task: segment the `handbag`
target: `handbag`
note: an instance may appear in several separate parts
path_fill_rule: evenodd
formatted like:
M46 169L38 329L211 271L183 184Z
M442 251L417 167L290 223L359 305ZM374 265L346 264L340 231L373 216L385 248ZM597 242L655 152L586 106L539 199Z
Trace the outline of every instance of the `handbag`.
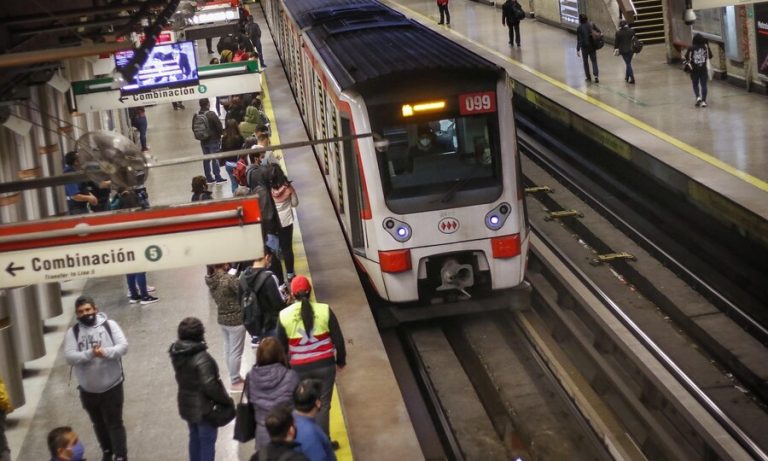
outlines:
M633 35L632 37L631 48L633 52L633 53L638 54L642 51L644 45L642 41L636 36L638 35Z
M686 73L691 73L693 69L693 67L691 61L687 59L684 59L683 62L682 66L682 70Z
M234 401L229 397L229 402L225 404L217 402L214 402L211 411L204 416L205 421L216 427L221 427L230 423L236 417L236 411Z
M246 376L243 392L241 394L240 399L237 405L233 438L239 442L244 443L254 439L256 430L255 413L253 405L249 402L243 403L243 397L247 391L248 387L248 377Z

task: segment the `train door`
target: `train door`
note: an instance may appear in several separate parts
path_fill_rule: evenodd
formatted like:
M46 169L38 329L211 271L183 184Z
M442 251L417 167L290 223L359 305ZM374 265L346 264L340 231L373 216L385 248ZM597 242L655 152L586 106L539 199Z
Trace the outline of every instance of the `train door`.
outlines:
M346 175L346 179L348 200L347 204L349 223L349 237L354 252L359 255L366 256L365 228L363 221L363 196L362 185L360 175L360 167L354 147L353 140L347 139L342 142L344 161L344 168ZM341 120L342 136L349 137L352 133L350 120L342 114Z

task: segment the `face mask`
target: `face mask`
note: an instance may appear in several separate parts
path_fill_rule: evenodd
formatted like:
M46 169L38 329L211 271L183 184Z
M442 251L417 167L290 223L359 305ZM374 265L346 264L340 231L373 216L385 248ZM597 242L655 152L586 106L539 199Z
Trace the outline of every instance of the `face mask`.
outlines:
M419 144L423 147L426 148L430 146L431 142L428 138L423 138L419 140Z
M78 321L82 323L84 325L90 327L94 326L96 322L96 315L95 313L93 314L89 314L78 318Z
M82 461L84 458L84 446L81 441L78 440L78 441L75 445L71 447L71 461Z

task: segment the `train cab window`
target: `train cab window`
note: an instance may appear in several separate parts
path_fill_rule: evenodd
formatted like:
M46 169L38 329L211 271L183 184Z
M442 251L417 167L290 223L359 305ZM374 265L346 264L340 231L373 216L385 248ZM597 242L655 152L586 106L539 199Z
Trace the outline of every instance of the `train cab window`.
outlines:
M440 118L393 126L374 128L375 133L386 140L387 147L378 153L380 170L387 205L392 211L402 213L447 208L463 205L493 201L501 192L501 179L499 155L499 134L495 117L487 115L464 116Z

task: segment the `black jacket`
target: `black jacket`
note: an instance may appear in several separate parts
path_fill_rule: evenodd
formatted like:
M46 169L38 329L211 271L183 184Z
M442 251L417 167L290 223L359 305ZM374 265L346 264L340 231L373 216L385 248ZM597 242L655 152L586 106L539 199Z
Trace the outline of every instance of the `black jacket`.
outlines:
M616 32L615 39L614 48L618 49L621 54L632 53L632 39L635 34L635 30L627 26L621 28Z
M247 326L251 335L261 336L266 331L274 330L277 325L277 321L280 311L285 307L285 303L280 293L278 285L274 275L270 274L266 278L260 288L256 293L259 307L261 308L259 325L253 330ZM257 277L263 272L268 271L268 268L257 268L249 267L244 270L240 277L240 282L241 294L249 289L253 289Z
M207 351L207 345L203 342L184 340L179 340L171 345L169 353L175 372L175 377L178 384L177 402L180 416L186 421L193 423L201 422L212 409L214 402L222 404L231 404L232 401L219 376L218 368L215 361Z
M524 12L521 5L515 0L507 0L502 7L502 25L508 25L517 24L522 20L519 18L516 9Z
M588 21L579 25L576 32L577 38L577 51L584 50L585 52L589 52L595 50L591 36L593 30L601 32L599 28L592 23Z
M250 461L309 461L307 457L302 453L295 450L298 444L294 442L270 442L267 446L256 452L250 459ZM293 453L289 456L287 455L283 458L280 457L284 454L289 452ZM262 455L260 458L261 451L266 451L266 456Z

